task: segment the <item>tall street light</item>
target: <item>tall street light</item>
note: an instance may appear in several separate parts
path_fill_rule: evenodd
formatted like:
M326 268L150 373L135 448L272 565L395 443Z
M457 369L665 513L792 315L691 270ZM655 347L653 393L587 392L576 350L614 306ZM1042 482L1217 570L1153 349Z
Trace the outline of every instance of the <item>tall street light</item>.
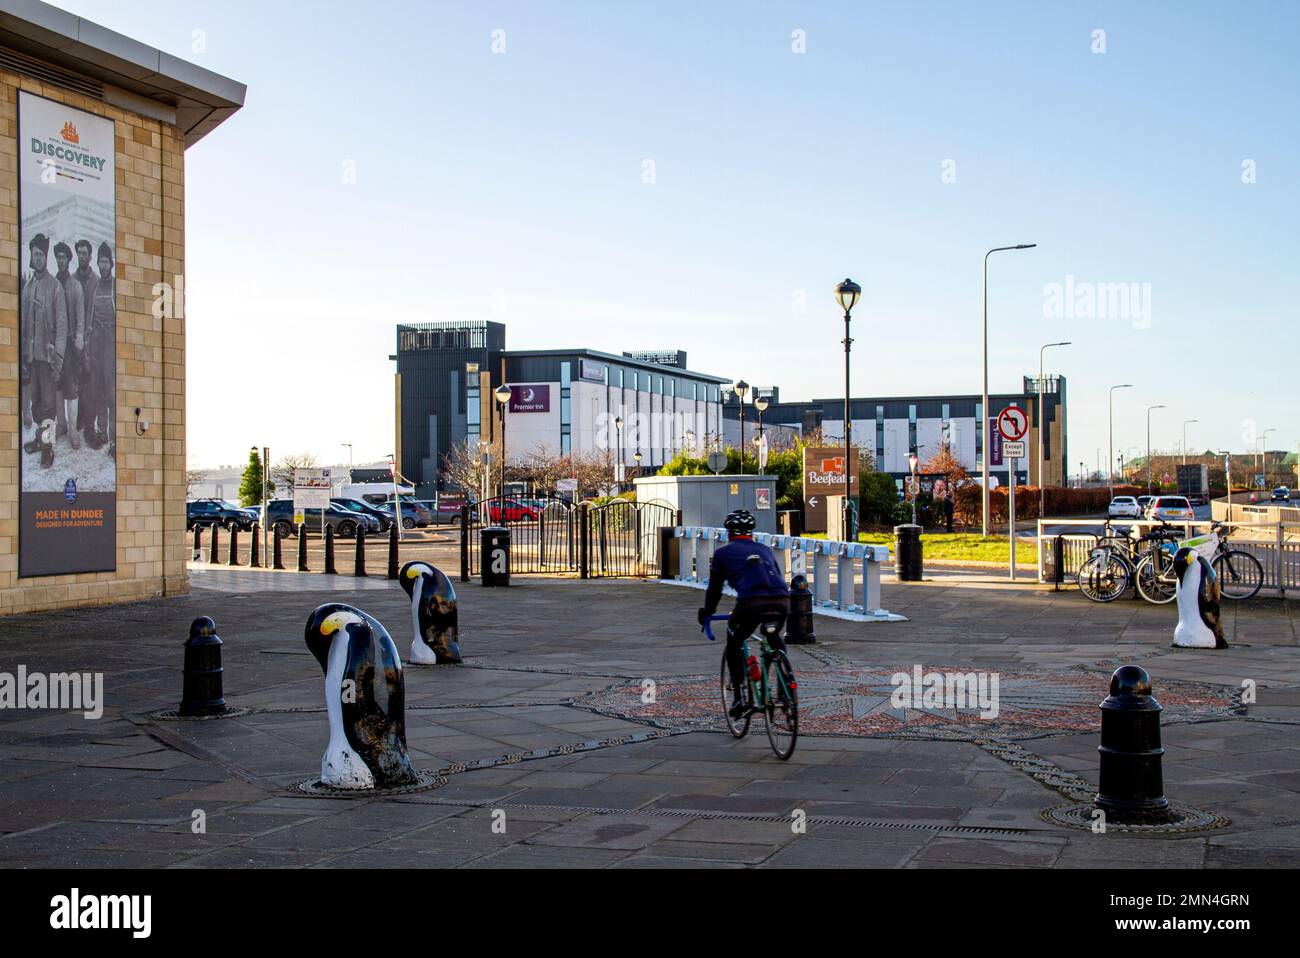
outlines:
M1132 384L1121 384L1110 387L1109 396L1108 419L1108 448L1107 473L1111 499L1114 499L1114 472L1113 433L1113 394L1116 389L1127 388L1132 388Z
M843 517L843 533L847 540L855 530L850 528L852 515L851 490L852 466L851 461L850 374L850 356L852 339L850 333L851 313L861 294L861 286L847 278L836 287L835 294L844 316L844 336L843 340L845 364L844 422L845 442L845 475ZM855 533L852 538L856 540Z
M982 453L982 535L987 537L989 533L989 512L990 494L989 449L990 445L987 426L989 418L988 373L988 258L993 252L1034 248L1037 244L1019 244L1019 245L995 248L990 250L985 254L983 272L983 379L981 415L983 422L978 425L984 437Z
M1151 433L1151 412L1156 409L1160 409L1167 408L1163 405L1153 405L1148 407L1147 412L1147 454L1148 488L1148 495L1152 495L1152 474Z
M621 416L617 416L614 421L616 428L616 450L617 456L614 469L613 484L617 492L621 490L619 475L622 468L624 458L621 437L621 429L623 424L623 420Z
M1186 465L1187 459L1187 449L1186 426L1189 424L1198 423L1199 419L1192 419L1183 421L1182 450L1182 464Z
M1268 433L1276 431L1276 427L1270 427L1261 431L1259 438L1259 443L1261 463L1261 471L1264 477L1266 489L1268 485L1267 474L1267 468L1268 464L1267 459L1266 438Z
M740 446L740 471L743 476L745 471L744 413L745 398L750 386L743 379L734 384L734 390L738 398L739 404Z
M342 443L341 445L345 447L349 450L348 467L349 465L349 473L351 472L353 465L353 443Z
M1044 488L1045 484L1043 475L1044 465L1044 434L1045 430L1044 403L1045 378L1044 373L1044 353L1047 348L1061 347L1071 345L1070 341L1064 341L1045 345L1040 348L1040 373L1038 383L1037 411L1038 415L1038 482L1040 489L1040 519L1044 514L1045 495ZM1063 480L1065 479L1063 468Z
M764 475L764 464L762 450L763 437L764 433L763 424L763 415L769 405L769 399L765 396L755 396L754 405L758 413L758 427L759 431L758 442L759 475Z
M501 428L500 485L500 495L505 496L506 437L506 408L511 396L512 392L509 386L502 384L493 391L498 404Z

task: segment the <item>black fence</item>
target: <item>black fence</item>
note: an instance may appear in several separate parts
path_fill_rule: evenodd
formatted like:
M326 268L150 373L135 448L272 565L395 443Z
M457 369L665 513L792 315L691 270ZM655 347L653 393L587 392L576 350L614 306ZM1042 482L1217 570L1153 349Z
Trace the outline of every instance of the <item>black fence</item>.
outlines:
M676 511L666 503L615 499L600 505L585 503L572 504L557 498L538 499L500 495L463 508L461 519L461 579L466 582L480 572L480 531L487 527L501 527L510 531L511 573L545 573L577 575L583 578L656 575L658 569L659 527L676 525Z

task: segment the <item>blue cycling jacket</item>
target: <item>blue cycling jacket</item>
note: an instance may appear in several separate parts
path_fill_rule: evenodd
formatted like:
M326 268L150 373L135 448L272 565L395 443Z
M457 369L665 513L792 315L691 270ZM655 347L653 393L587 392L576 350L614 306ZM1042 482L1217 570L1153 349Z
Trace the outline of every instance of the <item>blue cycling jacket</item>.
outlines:
M781 571L770 548L751 539L738 538L719 548L714 554L711 562L709 583L704 607L708 614L714 614L721 596L724 583L735 589L739 600L760 597L789 596L789 590Z

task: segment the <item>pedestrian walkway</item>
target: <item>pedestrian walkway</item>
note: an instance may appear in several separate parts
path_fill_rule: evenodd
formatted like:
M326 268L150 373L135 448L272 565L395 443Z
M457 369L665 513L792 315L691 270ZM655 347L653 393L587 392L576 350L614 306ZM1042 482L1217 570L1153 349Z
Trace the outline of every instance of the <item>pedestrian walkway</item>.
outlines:
M297 787L316 778L327 736L319 665L304 646L303 622L322 601L350 601L385 623L404 656L411 644L409 603L396 582L215 568L194 571L191 595L141 604L9 618L0 637L0 661L32 670L92 670L104 673L105 708L97 722L68 711L0 711L0 865L12 867L724 867L1025 867L1300 866L1300 654L1293 603L1251 603L1224 613L1231 649L1216 653L1170 649L1174 613L1140 602L1097 606L1068 594L947 577L919 585L885 584L885 601L911 621L867 626L817 617L818 643L791 649L807 704L805 732L790 763L773 757L759 727L740 742L721 730L714 706L721 647L702 638L694 621L699 593L638 580L517 579L508 590L457 583L464 666L405 668L407 737L415 767L443 774L442 786L399 796L339 800L309 796ZM1155 840L1062 827L1042 817L1096 785L1097 704L1113 668L1127 661L1147 668L1163 704L1166 793L1231 821L1227 826ZM154 715L179 703L182 648L191 619L211 615L223 640L225 696L243 715L214 721L169 722ZM998 672L1004 682L999 717L985 725L968 710L893 707L886 692L891 674L919 667ZM1258 693L1253 703L1241 700L1247 678ZM807 818L805 832L790 827L796 811ZM196 809L206 818L202 834L192 829Z

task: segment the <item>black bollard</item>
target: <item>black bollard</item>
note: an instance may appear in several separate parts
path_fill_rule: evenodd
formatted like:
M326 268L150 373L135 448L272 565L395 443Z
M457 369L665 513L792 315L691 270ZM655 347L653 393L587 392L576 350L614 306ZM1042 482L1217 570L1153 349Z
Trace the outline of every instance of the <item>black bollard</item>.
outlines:
M356 536L354 564L354 577L366 577L365 554L366 532L364 527L359 526L357 530Z
M327 525L324 531L324 574L336 574L334 547L334 526Z
M226 707L223 692L223 668L221 662L222 641L215 632L215 624L211 618L204 616L193 620L188 639L185 644L183 682L183 695L178 714L184 717L211 716L225 713Z
M1112 674L1108 698L1100 704L1102 714L1098 795L1094 802L1095 807L1103 811L1110 822L1144 824L1158 823L1169 819L1169 803L1163 793L1160 715L1162 708L1153 695L1149 676L1145 670L1135 665L1125 665Z
M219 526L215 523L210 526L209 556L208 560L210 564L218 564L219 560Z
M307 524L304 522L299 525L298 530L297 571L302 572L310 571L308 567L307 554Z
M233 566L239 565L238 556L238 528L237 526L230 529L230 543L228 553L228 565Z
M196 562L202 554L202 545L201 541L202 531L202 527L196 524L193 529L193 557Z
M260 527L255 524L251 530L250 559L249 568L260 568L260 563L259 541L260 539Z
M897 582L922 582L923 568L923 554L921 538L922 527L914 524L905 524L894 527L894 533L896 537L895 555L896 559L896 572Z
M391 580L399 579L399 559L398 542L399 530L396 520L389 530L388 559L387 578Z
M813 620L813 595L807 584L806 576L797 573L792 579L790 585L790 611L787 619L785 639L788 644L811 644L816 642Z
M282 534L280 525L277 523L272 530L272 570L283 570L284 568L282 557Z

